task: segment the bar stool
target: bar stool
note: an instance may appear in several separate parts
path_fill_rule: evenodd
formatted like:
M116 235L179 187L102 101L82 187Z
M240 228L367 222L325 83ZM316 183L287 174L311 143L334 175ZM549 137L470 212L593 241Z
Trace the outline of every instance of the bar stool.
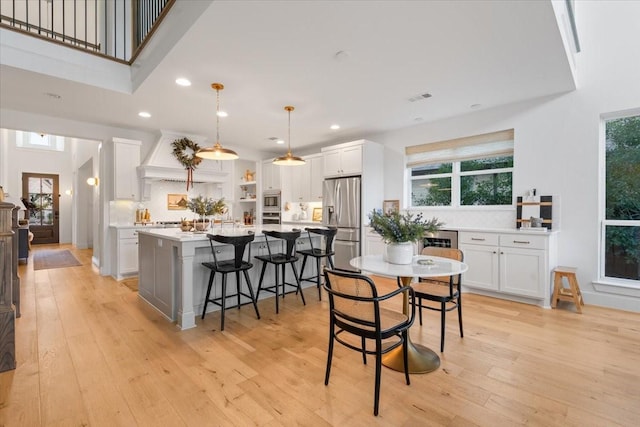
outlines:
M576 274L577 269L572 267L565 267L559 266L554 269L554 289L551 303L552 308L556 308L558 300L562 300L572 302L575 304L578 313L582 313L581 309L581 305L584 305L584 301L577 281ZM567 279L569 286L568 288L564 287L562 281L563 277Z
M328 228L305 228L309 237L311 247L297 252L298 254L303 255L303 260L300 275L300 281L316 282L319 296L319 300L321 300L321 287L320 278L322 274L321 269L321 259L326 257L331 269L335 269L332 257L336 254L333 249L333 241L337 233L337 228L333 227ZM312 276L304 277L304 271L308 256L315 258L316 262L316 275ZM323 236L325 239L325 245L324 249L314 247L313 243L312 234Z
M201 318L204 319L208 303L210 302L221 307L221 331L224 331L224 318L226 306L226 298L237 296L237 303L236 307L239 309L241 305L240 295L250 298L256 312L257 318L260 319L260 316L250 279L247 271L253 267L253 264L243 260L246 246L256 238L251 231L250 234L238 236L227 236L207 234L213 255L214 261L201 263L202 265L210 269L210 273L204 306ZM218 260L216 252L215 242L234 246L234 258L227 260ZM211 299L210 295L216 272L222 274L222 289L221 296ZM235 272L236 279L236 293L227 296L227 274ZM249 294L241 292L241 285L240 274L241 270L243 274L248 288ZM249 261L251 258L251 250L249 244L248 257Z
M265 238L268 254L254 257L263 262L257 294L258 297L261 290L275 293L276 313L279 313L279 287L282 286L282 296L293 291L286 292L286 286L291 286L296 288L295 293L300 292L303 304L306 305L295 263L298 261L295 251L296 240L300 237L301 231L299 230L289 232L269 231L264 231ZM263 279L267 264L273 264L275 268L275 285L263 287ZM296 284L286 282L285 270L286 264L290 264L296 281ZM286 247L286 251L274 253L271 248L272 244L279 243L275 238L285 242ZM279 274L279 266L282 273L282 283L280 283Z

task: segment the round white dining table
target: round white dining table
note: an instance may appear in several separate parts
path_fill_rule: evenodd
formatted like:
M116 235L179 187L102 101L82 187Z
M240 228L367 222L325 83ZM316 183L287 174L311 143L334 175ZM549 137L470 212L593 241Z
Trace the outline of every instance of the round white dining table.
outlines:
M451 276L463 273L468 270L467 264L452 259L434 256L418 255L413 257L411 264L394 264L384 261L382 255L367 255L354 258L350 261L350 265L360 270L365 274L371 273L383 276L398 278L403 286L409 286L414 278L421 278ZM437 353L426 347L412 342L408 335L407 342L409 373L426 373L436 370L440 365L440 359ZM404 372L403 347L398 347L383 356L382 361L383 365L397 371ZM408 293L404 293L403 312L409 314L410 310Z

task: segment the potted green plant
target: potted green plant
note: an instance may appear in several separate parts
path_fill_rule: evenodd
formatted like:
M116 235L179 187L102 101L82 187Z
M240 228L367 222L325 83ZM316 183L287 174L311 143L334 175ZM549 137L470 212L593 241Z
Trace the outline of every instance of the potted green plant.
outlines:
M417 242L427 234L437 232L443 224L435 217L429 220L423 220L423 214L419 213L414 216L411 212L394 212L385 214L380 210L375 209L369 215L370 225L382 238L387 245L384 256L385 261L397 264L410 264L413 256L413 244Z
M190 199L187 203L187 208L200 216L201 221L199 224L196 220L194 224L197 231L205 231L207 228L207 223L210 221L205 217L215 215L222 215L226 210L226 205L223 198L216 200L212 198L203 197L201 194L196 197Z

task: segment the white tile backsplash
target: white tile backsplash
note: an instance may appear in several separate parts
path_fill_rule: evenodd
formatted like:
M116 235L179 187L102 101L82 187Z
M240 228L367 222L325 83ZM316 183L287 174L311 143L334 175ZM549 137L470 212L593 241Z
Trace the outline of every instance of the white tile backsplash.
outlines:
M516 228L516 208L508 209L472 208L460 208L456 209L450 208L444 209L410 209L413 213L422 212L425 219L429 219L435 217L446 224L442 228L453 227L471 227L494 228Z

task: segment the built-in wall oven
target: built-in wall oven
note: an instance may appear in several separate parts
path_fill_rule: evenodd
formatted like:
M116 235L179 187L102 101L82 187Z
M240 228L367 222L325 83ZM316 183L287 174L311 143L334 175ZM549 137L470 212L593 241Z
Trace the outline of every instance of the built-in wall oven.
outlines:
M276 212L280 213L281 209L281 192L278 190L272 190L268 191L263 191L263 212Z
M262 224L265 225L277 225L281 224L281 216L280 212L263 212L262 217Z
M458 249L458 232L453 230L439 230L439 231L430 236L424 237L422 242L422 246L420 249L420 253L424 247L436 247L451 248Z

